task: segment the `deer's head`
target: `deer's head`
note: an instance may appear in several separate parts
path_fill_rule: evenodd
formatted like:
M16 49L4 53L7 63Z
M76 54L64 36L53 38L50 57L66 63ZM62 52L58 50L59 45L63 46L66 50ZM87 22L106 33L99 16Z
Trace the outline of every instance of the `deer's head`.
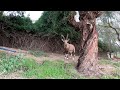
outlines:
M61 40L65 43L63 44L67 44L69 40L68 35L67 33L66 39L62 34L61 36Z

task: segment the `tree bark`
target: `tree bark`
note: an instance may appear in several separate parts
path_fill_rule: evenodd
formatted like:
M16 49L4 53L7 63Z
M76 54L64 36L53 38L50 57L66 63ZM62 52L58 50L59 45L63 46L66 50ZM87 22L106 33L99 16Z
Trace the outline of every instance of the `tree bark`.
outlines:
M81 44L80 48L81 46L80 55L78 61L77 67L78 71L83 73L86 74L90 75L94 72L92 71L97 71L94 69L98 68L96 67L98 60L98 34L96 30L96 26L94 24L94 27L91 31L87 32L87 29L83 29L82 31L84 32L80 34L83 34L80 36L82 36L81 40ZM87 34L84 34L85 33Z
M79 11L80 19L79 17L80 21L81 22L75 22L74 18L73 20L74 16L73 11L70 16L71 19L69 19L70 24L78 30L80 31L80 37L81 35L80 43L81 41L80 50L80 54L78 60L77 66L76 67L79 72L84 74L87 75L98 75L99 73L98 74L99 70L97 69L99 69L97 65L98 63L98 32L96 30L96 17L100 16L100 12L98 11L94 12L96 11Z

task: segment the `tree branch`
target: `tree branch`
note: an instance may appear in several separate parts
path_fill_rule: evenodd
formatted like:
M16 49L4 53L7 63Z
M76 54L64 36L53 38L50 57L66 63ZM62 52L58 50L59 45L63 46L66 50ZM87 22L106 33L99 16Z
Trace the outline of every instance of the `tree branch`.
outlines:
M74 17L76 14L76 12L75 11L71 11L68 17L69 24L76 28L77 29L81 30L80 29L81 25L81 22L76 22L74 18Z
M78 11L80 16L79 18L80 22L76 22L74 17L76 14L76 12L75 11L71 11L68 17L69 24L71 25L75 28L77 29L75 30L81 30L82 27L83 29L82 25L83 27L86 22L87 24L86 20L90 21L88 22L92 24L92 21L94 21L94 19L100 16L103 12L101 11Z
M120 48L120 45L116 43L115 44Z
M108 26L113 29L116 33L117 37L117 38L120 42L120 35L116 28L114 28L108 21Z
M106 25L98 25L100 26L113 29L115 32L117 36L118 41L120 41L120 34L117 30L118 28L113 27L108 21L108 26Z

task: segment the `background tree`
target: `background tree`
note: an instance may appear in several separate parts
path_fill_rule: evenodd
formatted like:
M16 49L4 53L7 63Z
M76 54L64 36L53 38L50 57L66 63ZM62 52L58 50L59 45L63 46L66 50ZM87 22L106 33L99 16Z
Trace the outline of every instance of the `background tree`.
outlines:
M44 11L43 15L39 18L40 19L36 21L35 24L34 24L37 29L36 29L40 36L41 35L43 37L56 38L58 37L59 39L62 33L65 37L68 33L72 41L74 41L78 38L79 34L79 33L76 32L75 29L68 24L67 16L69 15L69 11Z
M101 38L103 42L107 44L108 48L107 52L108 51L112 51L116 52L120 51L120 46L119 48L120 42L119 43L120 35L120 31L119 26L120 28L119 24L120 24L119 20L120 12L116 11L107 11L99 18L99 22L97 26L99 29L98 28L99 32L99 38Z
M3 29L10 30L18 30L23 31L21 30L26 31L31 32L29 31L33 30L33 26L32 21L29 17L25 17L24 14L26 12L22 11L8 11L6 12L7 16L3 15L3 11L1 11L2 15L2 18L1 16L0 21L2 22L2 26L3 24L5 28Z

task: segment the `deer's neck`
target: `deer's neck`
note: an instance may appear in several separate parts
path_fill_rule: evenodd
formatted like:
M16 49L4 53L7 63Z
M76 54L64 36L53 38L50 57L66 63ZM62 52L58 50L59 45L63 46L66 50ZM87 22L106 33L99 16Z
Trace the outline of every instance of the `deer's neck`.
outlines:
M65 43L64 45L64 49L65 47L66 49L69 48L69 43Z

